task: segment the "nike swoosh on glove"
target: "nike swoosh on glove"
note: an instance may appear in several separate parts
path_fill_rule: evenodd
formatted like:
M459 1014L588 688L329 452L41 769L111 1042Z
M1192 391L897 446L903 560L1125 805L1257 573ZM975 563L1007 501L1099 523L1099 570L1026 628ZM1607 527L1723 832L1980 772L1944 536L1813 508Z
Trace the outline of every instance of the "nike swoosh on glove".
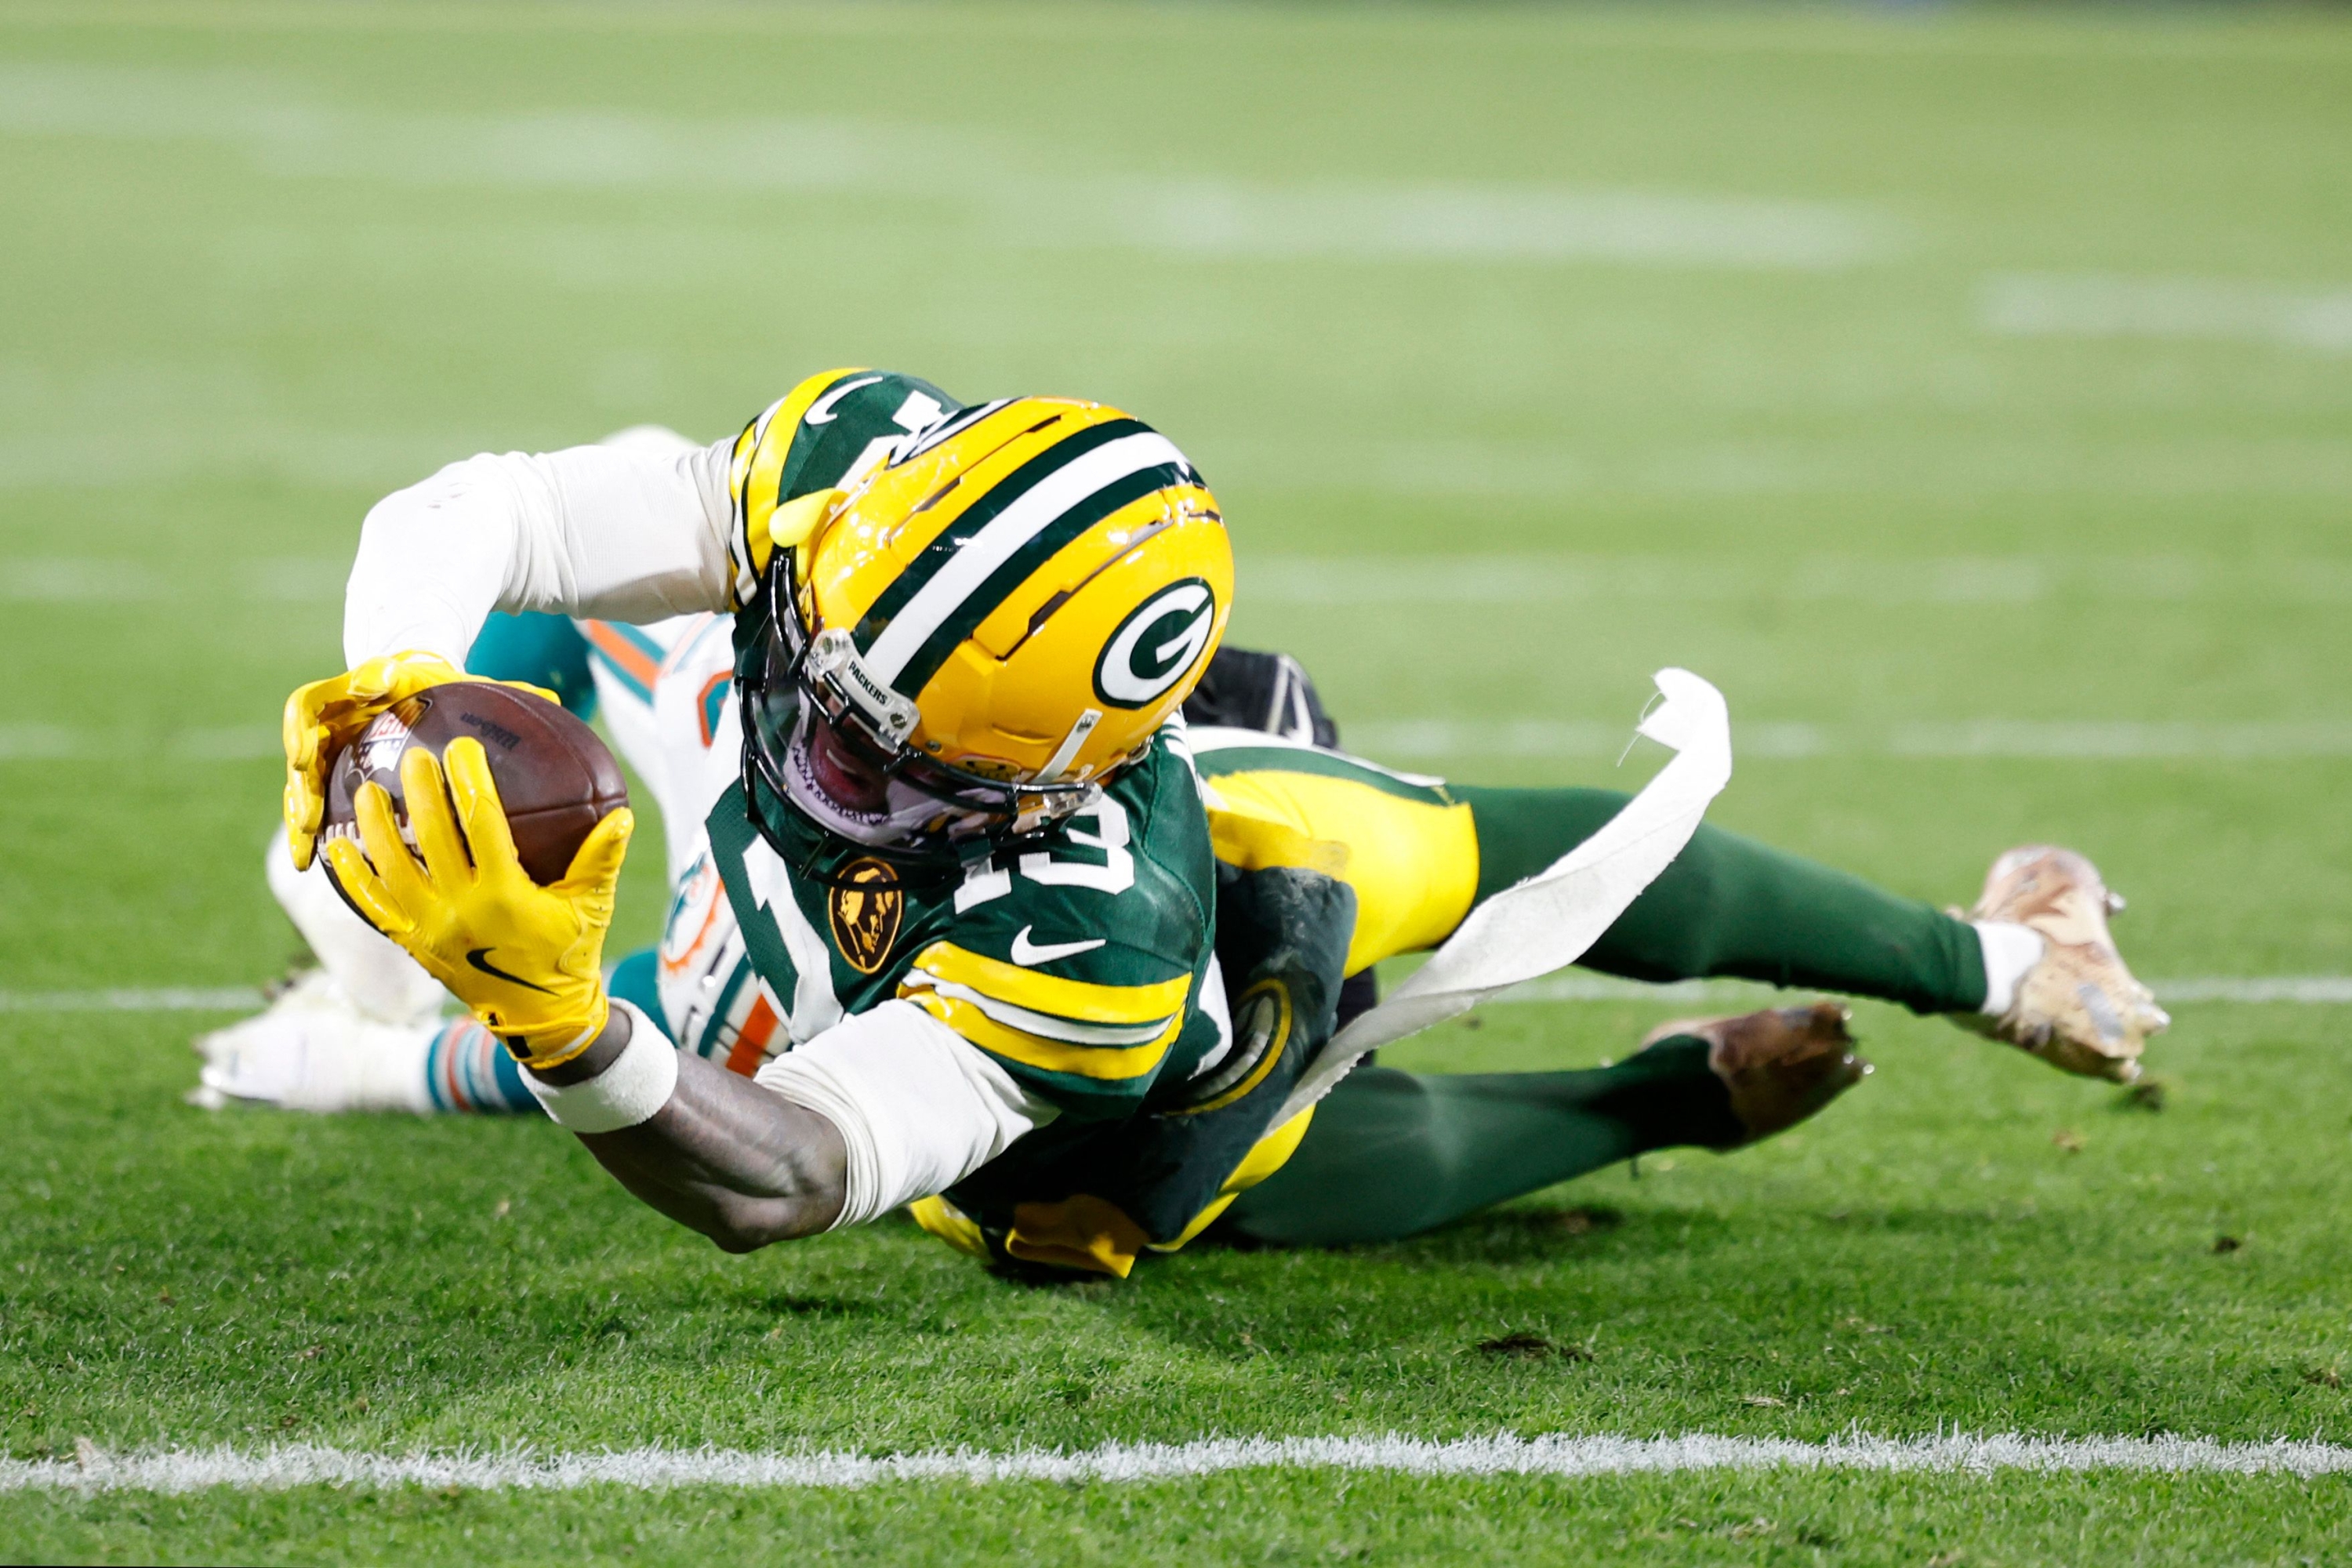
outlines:
M373 783L362 786L355 804L361 843L331 839L324 853L341 889L370 922L410 953L530 1068L550 1068L582 1055L604 1030L611 1009L601 974L602 952L634 817L625 806L607 814L588 835L562 879L542 888L521 868L481 743L463 737L446 747L446 780L430 752L413 748L401 758L402 783L417 853L403 844L387 792Z

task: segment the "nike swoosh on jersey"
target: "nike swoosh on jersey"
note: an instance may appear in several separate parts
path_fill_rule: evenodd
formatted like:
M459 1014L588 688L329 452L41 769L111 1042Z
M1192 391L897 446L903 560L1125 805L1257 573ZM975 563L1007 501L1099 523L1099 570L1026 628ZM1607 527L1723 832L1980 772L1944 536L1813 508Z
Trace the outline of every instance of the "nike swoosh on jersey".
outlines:
M1013 963L1024 966L1030 966L1083 953L1106 945L1107 939L1093 939L1064 943L1032 944L1030 938L1034 926L1024 925L1011 942L1010 956Z
M877 384L884 378L878 374L851 380L826 393L812 405L803 420L803 425L820 425L832 422L839 416L834 410L836 404L849 394L861 388Z
M498 968L487 961L484 955L493 951L488 946L467 951L467 963L481 973L544 994L555 994L550 988L538 984Z

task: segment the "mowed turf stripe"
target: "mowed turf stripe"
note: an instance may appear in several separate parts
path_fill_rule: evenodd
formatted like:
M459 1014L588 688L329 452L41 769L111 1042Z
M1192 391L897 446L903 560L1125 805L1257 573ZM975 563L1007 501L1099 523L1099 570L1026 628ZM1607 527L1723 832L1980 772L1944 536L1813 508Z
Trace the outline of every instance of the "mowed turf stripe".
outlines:
M1580 973L1523 983L1494 999L1505 1003L1610 1002L1750 1002L1762 1005L1785 994L1761 983L1739 981L1696 981L1654 984ZM2285 1004L2311 1005L2352 1005L2352 975L2311 975L2307 976L2211 976L2151 980L2148 984L2163 1004L2220 1003L2246 1005Z
M1979 297L1979 324L1995 334L2021 336L2237 340L2336 354L2352 354L2352 289L2315 290L2292 285L2198 277L2138 277L2101 274L1997 274L1984 279Z
M1733 755L1745 760L1863 757L2098 762L2167 759L2197 761L2352 756L2352 721L2327 719L2245 721L2014 720L1981 719L1906 722L1879 727L1795 721L1733 722ZM1350 719L1342 729L1342 745L1373 758L1406 762L1454 758L1616 759L1624 753L1631 726L1597 721L1433 719Z
M1891 1438L1860 1435L1817 1442L1702 1435L1653 1438L1502 1436L1434 1442L1393 1434L1382 1436L1213 1439L1177 1445L1109 1445L1087 1450L937 1451L880 1457L826 1451L801 1454L651 1448L573 1454L374 1454L302 1445L246 1453L230 1448L110 1456L83 1441L73 1459L0 1461L0 1490L186 1492L215 1488L275 1489L315 1485L563 1490L592 1487L855 1488L895 1481L1020 1482L1140 1482L1255 1469L1319 1468L1432 1476L1584 1476L1776 1469L1961 1473L2119 1471L2316 1476L2352 1472L2352 1447L2299 1439L2233 1444L2179 1436L2053 1439L2011 1435Z
M131 726L98 730L37 722L0 723L0 763L73 762L150 757L158 753L174 762L242 762L263 758L283 758L282 738L276 724L252 724L186 731L161 737L142 733Z
M236 1012L258 1009L267 998L253 987L156 987L0 992L0 1013L160 1012ZM1528 982L1494 999L1502 1003L1622 1002L1669 1003L1753 1001L1762 1005L1781 993L1763 984L1739 981L1697 981L1653 984L1591 974L1574 974ZM2352 976L2314 976L2200 977L2152 981L2151 987L2164 1004L2219 1003L2252 1005L2284 1004L2312 1005L2352 1005Z
M2206 552L2138 555L1992 554L1902 557L1815 552L1761 557L1727 552L1685 555L1520 553L1355 554L1351 555L1245 554L1239 563L1238 591L1242 604L1277 603L1291 607L1443 605L1536 605L1628 602L1676 605L1760 602L1968 608L2049 603L2334 605L2352 601L2352 559L2329 556L2225 556ZM28 563L27 585L81 581L65 573L67 561Z
M1985 720L1908 722L1882 728L1797 721L1734 722L1733 751L1742 760L1799 760L1843 757L2012 760L2095 763L2164 759L2200 762L2352 757L2352 720L2204 721ZM1344 746L1370 759L1408 763L1453 758L1617 759L1624 754L1633 727L1597 721L1447 719L1351 719L1343 732ZM276 726L258 724L186 731L154 742L125 731L100 731L38 722L0 723L0 763L90 761L151 755L157 746L173 761L233 763L278 758L283 752Z
M676 116L601 108L588 134L552 132L544 115L408 113L358 107L319 93L299 77L192 68L16 61L0 64L0 134L127 145L209 144L239 159L245 178L398 186L715 193L741 200L828 194L846 188L946 205L950 232L967 247L1097 245L1291 264L1318 257L1465 264L1605 261L1620 266L1817 271L1880 264L1909 251L1914 237L1895 213L1875 206L1669 186L1633 189L1531 182L1223 178L1208 170L1070 169L1054 141L994 132L958 134L904 119Z
M1848 604L1961 609L2048 603L2093 604L2338 605L2352 601L2352 559L2326 556L2230 557L2206 553L2086 556L2007 554L1905 557L1812 553L1761 560L1722 552L1691 556L1451 552L1443 554L1245 555L1240 574L1243 602L1297 608L1443 604L1544 605L1603 602ZM190 603L188 573L124 558L41 554L0 559L0 604ZM351 566L349 555L288 556L230 562L202 584L206 600L308 605L339 612Z

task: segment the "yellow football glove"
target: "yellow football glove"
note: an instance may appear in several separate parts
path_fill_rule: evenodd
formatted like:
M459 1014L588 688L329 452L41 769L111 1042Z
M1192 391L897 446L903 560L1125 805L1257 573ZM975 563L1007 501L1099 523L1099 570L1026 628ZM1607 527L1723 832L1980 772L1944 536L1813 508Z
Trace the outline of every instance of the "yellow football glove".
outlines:
M298 869L309 868L325 809L328 763L378 715L415 693L446 682L487 679L465 673L434 653L411 651L371 658L345 673L299 687L287 700L281 725L288 772L283 807L293 860ZM504 682L553 700L555 694L525 682Z
M499 1037L517 1059L532 1068L554 1067L584 1052L606 1026L610 1006L601 974L602 951L634 817L625 806L611 812L592 830L562 881L541 888L521 868L481 743L463 737L446 747L447 780L429 751L412 749L402 757L401 779L417 855L404 845L387 792L373 783L362 786L355 806L362 847L341 837L329 842L325 855L342 890L371 922L410 953Z

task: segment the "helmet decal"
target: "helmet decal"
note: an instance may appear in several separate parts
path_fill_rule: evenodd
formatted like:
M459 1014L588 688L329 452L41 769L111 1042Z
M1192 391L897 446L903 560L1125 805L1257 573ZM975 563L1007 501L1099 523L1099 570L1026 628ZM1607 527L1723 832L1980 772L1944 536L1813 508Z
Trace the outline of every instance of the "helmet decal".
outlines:
M1063 547L1124 505L1174 484L1194 482L1190 466L1171 441L1135 420L1119 419L1089 427L1058 442L997 484L944 531L881 596L858 626L856 639L868 671L903 694L918 694L950 655L1006 596Z
M1107 703L1128 710L1145 707L1175 686L1206 649L1215 624L1217 602L1207 581L1194 576L1167 586L1132 612L1112 634L1096 665L1094 690Z

